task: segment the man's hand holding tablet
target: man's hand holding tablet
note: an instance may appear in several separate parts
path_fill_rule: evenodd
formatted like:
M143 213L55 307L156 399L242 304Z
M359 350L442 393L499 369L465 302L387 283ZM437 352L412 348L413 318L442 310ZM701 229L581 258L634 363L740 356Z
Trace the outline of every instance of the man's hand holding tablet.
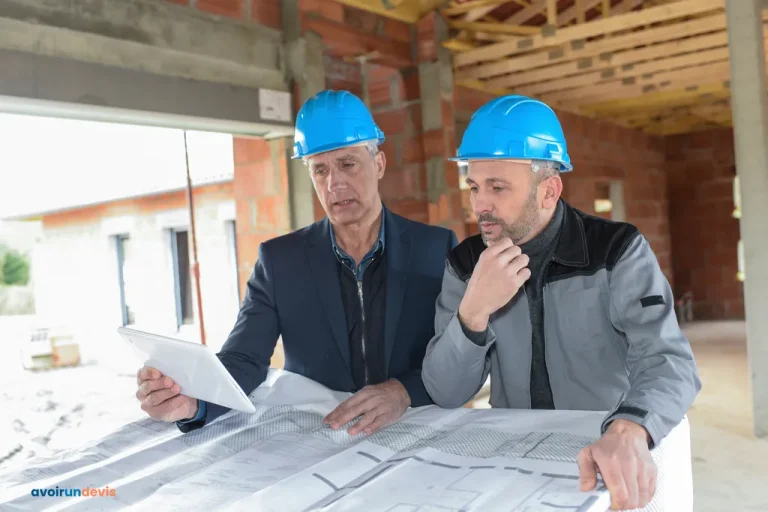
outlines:
M131 328L121 327L117 331L132 347L138 357L141 368L137 374L137 388L136 396L145 412L153 419L166 422L180 422L205 420L209 404L215 404L224 408L253 413L257 409L214 352L204 345L140 331Z
M149 367L143 367L138 371L137 378L138 389L135 396L141 402L141 409L154 419L159 421L172 422L192 419L198 414L198 400L184 395L180 394L180 386L169 377L162 374L159 370Z

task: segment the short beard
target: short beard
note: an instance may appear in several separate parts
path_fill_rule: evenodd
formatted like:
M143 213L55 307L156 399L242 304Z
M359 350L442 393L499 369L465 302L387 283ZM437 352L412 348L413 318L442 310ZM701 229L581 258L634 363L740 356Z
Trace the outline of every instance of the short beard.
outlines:
M539 213L539 209L537 205L537 185L535 183L523 208L523 211L520 217L516 222L509 224L501 219L495 217L489 213L478 216L478 223L487 222L498 223L501 227L501 234L496 238L492 239L488 238L481 231L481 235L486 246L491 242L497 242L505 237L508 238L516 245L528 235L534 228L537 222Z

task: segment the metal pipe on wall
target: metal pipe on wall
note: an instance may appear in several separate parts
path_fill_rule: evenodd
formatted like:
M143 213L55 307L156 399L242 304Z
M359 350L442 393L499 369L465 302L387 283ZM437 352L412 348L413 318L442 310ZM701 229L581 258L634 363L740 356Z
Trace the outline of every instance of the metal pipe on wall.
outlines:
M206 345L206 339L203 312L202 298L200 282L200 275L197 250L193 195L192 190L192 184L190 172L187 136L187 131L183 130L186 166L187 192L187 200L190 218L190 233L192 249L192 254L191 271L195 281L199 325L200 329L200 337L202 345Z

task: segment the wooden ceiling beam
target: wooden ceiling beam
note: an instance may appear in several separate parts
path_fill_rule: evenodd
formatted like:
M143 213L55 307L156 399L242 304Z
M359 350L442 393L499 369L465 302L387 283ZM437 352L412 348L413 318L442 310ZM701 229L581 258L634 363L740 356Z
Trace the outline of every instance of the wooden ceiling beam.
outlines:
M408 23L414 23L420 19L426 14L447 4L449 0L387 0L386 2L382 0L335 0L340 3L348 6L376 14Z
M613 54L610 59L602 59L589 57L544 68L540 68L492 79L487 81L490 88L509 88L542 82L558 82L562 79L567 81L569 76L584 74L612 71L618 75L627 67L632 66L639 62L726 46L728 43L726 31L700 36L696 36L670 42L665 42L635 50L628 50Z
M387 8L382 0L337 0L342 4L390 18L396 19L408 23L413 23L421 18L421 8L419 4L411 1L405 2L401 1L396 4L392 3L392 8Z
M681 0L672 4L655 7L641 11L628 13L557 30L553 35L538 34L516 42L505 42L491 45L457 55L455 59L455 65L459 67L497 59L548 47L557 46L592 37L644 26L653 23L723 9L722 0Z
M651 92L669 89L678 89L693 86L698 86L701 82L708 83L715 81L725 81L729 79L730 73L729 61L727 59L722 61L683 69L654 74L646 79L629 78L619 82L612 82L599 85L546 94L538 96L547 103L555 103L566 102L570 104L583 104L606 100L640 97Z
M533 96L560 91L566 92L570 89L594 86L602 84L615 84L617 79L635 78L660 72L721 61L727 61L729 57L729 50L727 45L714 49L650 61L635 65L631 64L557 80L552 80L529 86L514 89L514 93Z
M623 14L631 11L644 3L644 0L625 0L618 4L611 9L612 14L616 15L619 14Z
M627 113L657 109L688 104L693 104L705 100L730 96L730 89L727 83L721 81L717 81L695 88L686 88L679 90L663 91L627 99L602 101L580 107L584 112L590 115L600 117L616 115L622 112Z
M516 25L506 23L486 22L474 21L476 22L469 22L461 20L447 20L448 25L453 28L472 31L476 32L481 31L489 33L495 33L522 36L528 36L540 33L541 27L532 26Z
M472 0L459 4L453 4L441 10L442 14L447 17L456 16L468 13L479 8L488 8L492 7L494 9L500 5L507 3L508 0Z
M693 108L730 108L730 90L725 92L702 97L696 97L691 101L681 100L680 103L672 105L650 106L646 109L641 111L626 111L628 112L617 111L610 114L611 118L615 118L634 125L641 124L647 124L655 120L663 119L667 119L682 111L689 111Z
M483 7L479 7L468 12L464 16L464 21L471 22L476 21L481 19L497 8L498 4L494 5L490 5Z
M547 8L548 0L532 0L530 5L521 9L505 20L505 23L508 23L517 25L522 24L534 17Z
M464 79L480 79L503 75L520 71L528 72L534 68L591 57L600 56L609 63L612 58L612 52L641 45L648 45L656 42L669 41L715 31L725 30L726 19L724 14L717 14L705 18L679 23L673 31L668 27L652 28L602 40L569 45L549 51L538 52L533 54L509 58L467 69L457 69L456 74ZM454 66L465 55L482 50L489 46L484 46L473 51L454 56Z
M585 22L585 18L586 12L593 8L602 1L600 0L576 0L573 5L559 13L557 19L557 26L561 27L566 25L575 20L580 24Z

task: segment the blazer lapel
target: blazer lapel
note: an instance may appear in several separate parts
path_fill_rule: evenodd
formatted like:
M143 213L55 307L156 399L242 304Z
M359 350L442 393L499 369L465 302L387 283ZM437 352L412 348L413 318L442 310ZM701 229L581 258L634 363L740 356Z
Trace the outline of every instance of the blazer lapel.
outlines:
M307 260L320 301L321 306L327 315L334 337L345 362L351 372L351 359L349 343L346 328L346 320L342 300L341 287L336 269L337 261L332 248L329 229L330 229L328 218L317 224L316 231L310 239L307 252Z
M386 218L387 285L386 292L385 330L385 373L389 376L389 364L394 344L402 308L403 298L406 286L407 271L411 254L412 238L408 231L390 211Z

